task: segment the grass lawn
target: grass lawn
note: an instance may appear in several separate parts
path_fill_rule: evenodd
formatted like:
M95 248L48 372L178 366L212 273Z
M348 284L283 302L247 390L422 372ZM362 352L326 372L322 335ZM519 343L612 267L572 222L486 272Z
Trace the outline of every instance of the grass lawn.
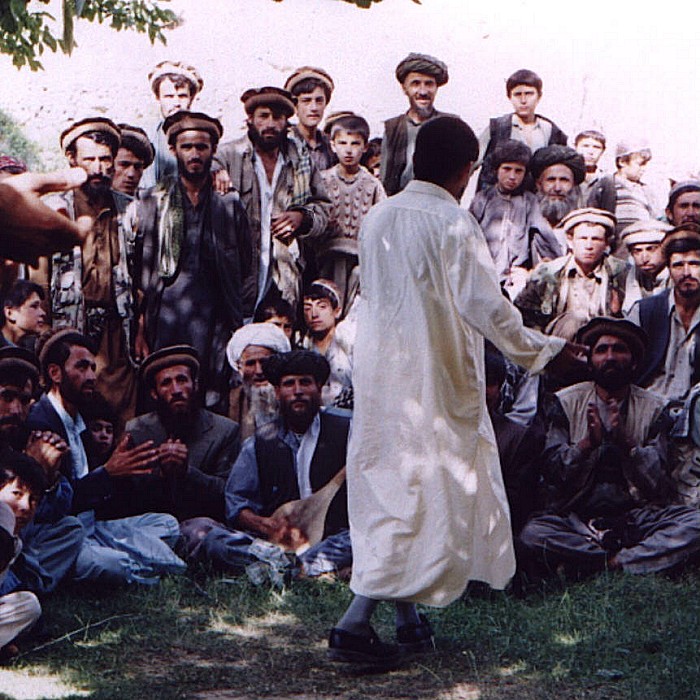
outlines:
M283 592L254 587L244 578L203 576L168 579L158 588L60 593L45 604L47 640L25 644L22 656L0 671L0 698L210 699L271 698L302 700L313 698L433 698L437 700L517 699L686 700L700 697L700 573L674 581L663 577L638 577L616 574L519 599L495 593L490 600L470 598L429 614L435 628L438 652L385 673L371 673L329 663L325 657L325 637L352 595L344 583L296 582ZM381 636L391 639L393 623L390 606L381 606L376 625ZM80 631L68 638L59 638L76 629Z

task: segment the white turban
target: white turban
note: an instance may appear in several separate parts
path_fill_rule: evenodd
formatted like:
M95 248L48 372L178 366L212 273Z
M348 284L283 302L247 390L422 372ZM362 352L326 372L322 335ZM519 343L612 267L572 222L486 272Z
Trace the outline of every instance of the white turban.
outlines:
M277 353L289 352L291 348L289 340L283 331L277 326L268 322L254 323L243 326L234 332L227 346L226 352L228 361L232 368L239 371L239 363L244 350L251 345L265 347Z

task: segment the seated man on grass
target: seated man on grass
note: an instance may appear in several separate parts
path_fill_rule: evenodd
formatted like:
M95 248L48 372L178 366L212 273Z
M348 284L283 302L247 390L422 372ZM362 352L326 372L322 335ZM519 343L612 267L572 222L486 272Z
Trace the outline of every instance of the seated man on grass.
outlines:
M552 572L562 565L566 573L575 576L620 569L630 573L647 573L663 571L681 565L700 550L700 511L694 507L677 505L669 474L667 451L667 426L663 418L664 400L632 383L645 351L646 334L628 320L597 317L580 330L578 340L590 347L591 380L579 383L557 392L548 416L549 424L543 458L543 471L549 494L547 514L533 517L519 534L521 562L531 573Z
M185 566L172 550L180 536L178 522L172 515L152 512L127 518L103 520L95 513L113 498L115 482L124 477L148 473L159 452L151 440L131 448L129 435L123 436L108 460L97 468L90 469L83 439L86 428L81 409L94 396L96 379L96 361L91 341L73 329L67 328L43 336L39 354L44 380L48 390L31 408L28 423L30 429L56 432L69 447L62 460L60 482L68 484L73 493L71 507L83 526L85 536L76 560L73 574L76 581L97 581L107 583L128 583L157 584L162 574L184 572Z
M264 363L264 374L275 388L280 406L280 419L263 427L244 443L241 453L232 468L226 487L226 518L230 529L205 519L196 519L182 525L192 558L212 561L217 567L240 570L260 560L270 565L270 577L286 572L291 563L284 557L284 551L297 551L302 575L309 576L336 573L348 568L352 560L347 515L347 501L344 483L333 492L342 477L339 473L345 464L350 417L337 412L321 410L321 391L330 371L328 363L322 356L304 349L270 356ZM294 514L280 513L279 508L298 501L316 504L323 500L320 491L331 500L320 508L312 524L301 524ZM312 543L308 535L317 526L320 542Z

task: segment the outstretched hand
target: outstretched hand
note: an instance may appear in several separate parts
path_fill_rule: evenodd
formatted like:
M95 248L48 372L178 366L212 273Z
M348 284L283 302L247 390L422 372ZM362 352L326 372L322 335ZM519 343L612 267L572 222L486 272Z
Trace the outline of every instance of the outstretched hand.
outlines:
M77 188L86 180L87 174L82 168L72 168L48 174L25 173L8 177L0 182L0 257L36 264L38 257L62 250L67 250L82 243L92 226L92 220L88 217L81 217L75 222L48 207L40 198L44 194Z

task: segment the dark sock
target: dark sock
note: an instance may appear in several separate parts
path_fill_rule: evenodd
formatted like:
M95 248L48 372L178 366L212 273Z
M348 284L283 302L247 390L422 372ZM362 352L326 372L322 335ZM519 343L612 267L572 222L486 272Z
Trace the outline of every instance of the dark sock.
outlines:
M396 602L396 625L397 629L407 624L420 624L420 619L415 604L406 602Z
M336 627L348 632L361 635L367 635L371 629L370 622L373 613L380 601L359 595L355 595L353 599L342 618L337 622Z

